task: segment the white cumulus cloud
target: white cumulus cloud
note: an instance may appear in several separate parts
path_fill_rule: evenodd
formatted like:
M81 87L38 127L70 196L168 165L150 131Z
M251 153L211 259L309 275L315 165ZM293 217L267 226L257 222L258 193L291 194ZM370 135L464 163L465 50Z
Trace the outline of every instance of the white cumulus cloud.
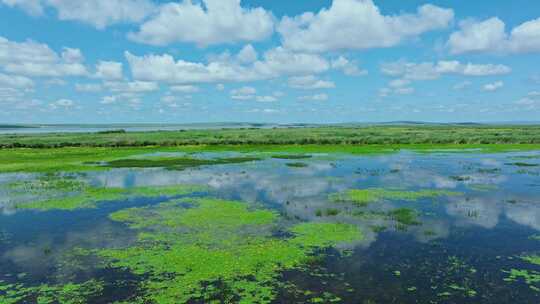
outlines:
M330 63L322 56L315 54L293 52L280 47L265 52L261 59L249 64L242 64L225 56L213 59L207 63L186 61L181 59L177 60L169 54L158 55L152 54L141 56L134 55L129 52L124 53L130 66L133 77L138 80L165 82L175 84L242 82L270 79L282 76L297 76L321 73L330 69Z
M173 2L165 3L159 7L159 12L149 20L142 24L137 32L131 33L127 36L137 42L155 45L165 45L176 42L186 42L195 43L202 47L216 44L246 41L259 41L267 38L273 33L274 25L274 18L271 13L259 7L255 8L242 8L240 0L203 0L199 2L185 0L177 3Z
M305 101L325 101L329 99L328 95L323 93L324 94L318 94L302 96L298 97L298 100Z
M109 61L101 61L97 64L96 69L96 77L107 80L119 80L123 78L122 65L123 64L119 62Z
M501 81L495 81L497 82L489 83L483 86L483 90L486 91L492 92L497 90L503 87L504 85L505 84Z
M458 61L439 61L435 63L431 62L415 63L403 61L398 61L396 62L386 63L381 65L381 72L384 74L395 77L400 77L406 80L430 80L437 79L446 74L453 74L467 76L482 76L503 75L511 72L511 68L507 66L498 64L484 64L462 63Z
M77 21L91 25L99 29L103 29L110 25L120 23L136 23L142 21L155 10L155 5L150 0L90 0L86 1L64 0L0 0L6 5L20 8L29 14L35 16L44 14L45 8L51 8L55 10L59 19Z
M334 82L319 79L312 75L302 76L293 77L289 78L288 83L289 87L299 89L303 89L307 90L314 89L324 89L335 88Z
M32 79L22 76L9 75L1 73L0 74L0 88L22 89L26 89L30 88L34 86L34 82Z
M452 33L447 43L451 53L458 54L473 52L504 53L519 53L540 52L540 18L525 22L514 28L509 32L506 31L505 23L497 17L494 17L483 21L465 21L460 24L460 30Z
M5 38L0 36L0 68L2 68L7 72L14 74L33 77L41 77L84 76L88 74L87 70L83 63L84 58L80 50L71 48L66 48L59 54L52 50L48 45L29 40L22 42L11 41Z
M175 86L170 86L170 90L175 92L190 93L195 93L199 91L199 87L191 85L173 85Z
M406 13L395 15L383 15L372 0L334 0L329 9L323 9L316 14L310 12L294 17L284 17L278 26L278 32L282 35L283 45L288 48L296 50L325 51L351 49L363 49L395 46L407 38L411 38L429 31L447 28L453 20L454 16L453 10L439 7L429 4L420 6L415 14Z
M76 83L75 86L76 91L81 92L98 92L102 90L102 86L99 84L92 84L94 83L86 84L80 84Z

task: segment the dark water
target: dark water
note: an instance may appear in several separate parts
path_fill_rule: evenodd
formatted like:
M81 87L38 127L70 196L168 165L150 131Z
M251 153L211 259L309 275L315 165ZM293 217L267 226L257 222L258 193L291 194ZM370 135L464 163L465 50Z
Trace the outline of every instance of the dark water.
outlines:
M528 284L522 279L512 282L505 281L511 268L540 272L540 266L525 262L520 256L540 254L540 241L531 236L540 233L540 167L515 165L516 161L540 165L540 152L528 152L496 154L458 153L416 154L408 151L397 154L372 156L320 155L299 161L309 164L303 168L288 167L289 160L268 159L252 163L214 166L180 171L160 169L120 169L103 172L88 172L79 177L96 186L117 187L157 186L181 184L202 184L211 186L216 197L264 204L267 208L276 209L291 221L334 221L357 225L366 237L359 242L328 250L326 258L311 266L313 272L288 271L283 274L283 280L292 282L301 288L327 291L339 297L343 303L540 303L539 283ZM31 197L11 197L8 190L0 190L0 279L7 282L46 283L51 276L69 279L74 276L124 278L127 282L123 291L105 289L99 303L111 302L121 295L133 292L137 280L128 273L97 268L82 271L64 261L63 254L74 247L101 248L124 246L133 242L135 233L121 224L113 222L106 217L112 212L129 207L161 203L165 198L132 199L110 204L101 204L100 208L71 211L23 211L12 208L13 201L36 199ZM362 189L371 187L407 189L405 190L440 189L462 192L464 195L421 199L412 202L389 200L370 205L367 210L382 212L401 207L413 208L419 212L420 225L398 227L386 217L367 218L353 215L354 205L329 202L328 195L350 189ZM281 289L276 303L303 303L307 298ZM0 174L0 184L5 185L15 180L33 179L37 176L26 174ZM339 209L338 215L319 215L317 210Z

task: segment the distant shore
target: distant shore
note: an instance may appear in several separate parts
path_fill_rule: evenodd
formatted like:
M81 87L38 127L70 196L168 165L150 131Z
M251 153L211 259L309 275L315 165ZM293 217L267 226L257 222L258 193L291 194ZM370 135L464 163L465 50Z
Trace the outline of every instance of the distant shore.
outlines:
M159 146L166 147L198 145L213 146L226 145L354 145L437 145L512 144L540 144L540 125L372 125L362 127L332 126L312 126L298 127L294 126L254 127L227 127L208 129L195 129L160 131L129 131L119 128L93 132L66 132L31 134L0 134L0 148L48 148L71 147L140 147Z

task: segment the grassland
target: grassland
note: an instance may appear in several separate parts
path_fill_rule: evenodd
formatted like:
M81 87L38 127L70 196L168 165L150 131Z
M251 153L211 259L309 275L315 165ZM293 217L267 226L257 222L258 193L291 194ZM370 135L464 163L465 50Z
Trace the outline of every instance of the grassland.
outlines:
M66 147L129 147L152 146L223 145L247 145L252 146L267 145L380 145L457 144L461 145L496 144L535 144L540 145L540 125L515 126L507 125L421 125L419 126L381 126L359 127L330 127L257 129L230 129L173 131L137 132L63 133L19 135L0 135L0 148L43 148Z
M213 152L232 151L246 153L267 153L261 156L293 160L299 160L310 157L311 153L333 153L366 154L394 153L403 149L425 152L443 150L447 152L480 151L486 153L516 151L540 150L540 126L378 126L357 128L333 127L298 128L278 129L235 129L141 132L120 132L43 134L23 135L0 135L0 172L42 172L98 170L105 170L112 167L128 167L169 166L185 167L256 160L250 156L226 159L202 160L189 157L172 159L132 160L132 156L156 152Z

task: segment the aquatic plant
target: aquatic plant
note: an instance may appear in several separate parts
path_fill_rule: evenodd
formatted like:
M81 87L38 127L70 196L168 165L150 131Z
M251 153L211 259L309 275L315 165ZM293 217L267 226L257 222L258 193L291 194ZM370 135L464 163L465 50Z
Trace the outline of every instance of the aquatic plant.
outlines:
M502 270L509 275L503 279L508 282L516 282L521 279L525 281L529 288L537 292L540 292L540 272L535 270L523 269L519 269L513 268L508 271ZM524 255L519 258L524 261L533 265L540 265L540 255Z
M512 163L506 163L506 165L511 165L521 167L535 167L540 166L540 164L532 163L519 162L516 162Z
M499 168L480 168L476 171L479 173L484 174L493 174L501 172L501 169Z
M205 166L212 165L231 164L257 161L261 158L251 157L236 157L224 158L208 159L196 158L183 157L179 158L151 158L143 159L139 158L129 159L120 159L107 162L102 166L114 168L152 168L161 167L171 169L180 170L193 167Z
M450 176L449 178L456 181L467 181L471 180L471 177L469 176Z
M330 209L326 209L325 212L326 216L335 216L339 214L340 212L340 210L332 208L328 208Z
M293 163L289 163L285 164L289 167L298 168L303 168L308 166L308 164L300 162L294 162Z
M277 159L298 160L296 159L307 159L312 157L312 155L300 154L282 154L280 155L272 155L272 158Z
M540 282L540 272L536 271L529 270L523 269L515 269L513 268L508 271L503 270L503 272L509 274L504 280L508 282L516 282L520 279L524 280L527 285L533 290L540 293L540 287L538 286Z
M441 266L442 268L437 272L442 275L437 282L441 282L443 284L432 286L432 289L436 290L439 297L445 298L454 296L471 297L476 297L478 293L474 288L473 279L477 274L477 270L461 258L457 256L449 256L445 262Z
M540 265L540 256L538 255L529 255L521 257L521 259L529 263L537 265Z
M497 185L491 184L470 184L466 186L471 190L485 192L489 191L493 191L498 189Z
M27 303L52 304L54 303L65 304L80 304L87 303L88 299L100 295L103 289L103 282L96 280L90 280L82 283L71 283L55 285L49 285L45 284L37 286L27 287L23 284L10 284L0 281L0 303L4 304Z
M540 234L536 234L529 236L529 239L534 240L540 241Z
M423 190L413 191L393 190L381 188L368 188L366 189L354 189L348 190L342 193L336 193L329 196L329 200L336 202L352 202L360 206L366 206L371 203L377 202L383 200L392 200L415 201L424 198L432 198L442 196L450 196L459 195L462 193L443 190Z
M192 300L202 300L208 302L218 299L226 299L230 302L249 303L269 303L274 299L282 270L298 268L310 261L316 250L343 242L349 242L362 239L362 235L356 226L336 223L306 223L295 226L289 230L292 236L286 239L278 239L272 236L271 231L279 218L278 214L267 210L250 210L246 204L240 202L203 198L164 203L154 207L126 209L112 214L111 219L122 222L139 231L139 241L135 246L124 248L99 250L97 254L108 260L111 266L126 269L147 279L141 284L142 298L155 303L182 303ZM188 204L190 208L184 208Z
M394 220L399 224L407 226L412 225L420 225L421 223L418 219L418 213L416 210L409 208L398 208L388 212L388 213L393 220Z
M36 181L18 182L10 186L15 190L28 189L33 193L39 195L42 199L29 202L20 202L15 204L15 208L22 209L29 209L45 211L50 210L71 210L83 208L95 208L98 202L122 200L132 197L157 197L164 196L171 197L204 191L208 189L204 186L188 185L181 185L150 187L120 188L94 187L90 186L79 180L66 179L62 177L54 177L44 181L40 179Z

